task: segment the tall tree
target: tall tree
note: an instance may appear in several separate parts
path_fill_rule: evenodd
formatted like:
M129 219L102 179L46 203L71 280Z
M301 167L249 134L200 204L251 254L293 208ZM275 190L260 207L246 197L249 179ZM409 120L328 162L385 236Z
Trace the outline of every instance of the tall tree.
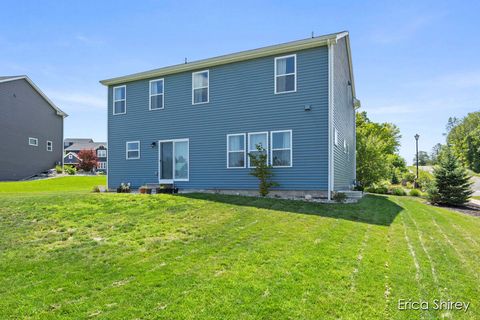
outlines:
M440 155L444 146L443 144L437 143L432 149L430 156L431 164L434 165L438 164Z
M418 164L421 166L426 166L431 164L431 160L430 157L426 151L419 151L418 154ZM416 164L417 157L415 154L413 161L414 165Z
M356 115L357 139L357 180L362 187L367 187L386 179L392 179L394 169L398 166L401 168L402 164L397 153L399 148L401 135L399 129L395 125L388 123L376 123L371 121L365 112L358 112Z
M462 163L466 167L476 172L480 172L480 111L476 112L470 113L467 116L461 119L450 118L447 125L447 143L451 148L453 153Z

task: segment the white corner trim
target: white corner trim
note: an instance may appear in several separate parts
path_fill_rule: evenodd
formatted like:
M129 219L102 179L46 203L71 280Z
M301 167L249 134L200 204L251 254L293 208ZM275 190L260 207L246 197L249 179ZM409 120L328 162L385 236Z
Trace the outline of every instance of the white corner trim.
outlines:
M334 145L333 147L334 140L332 136L334 132L333 131L333 127L334 123L333 119L334 99L334 43L337 41L333 42L329 41L328 44L328 109L328 200L331 200L331 194L334 188Z

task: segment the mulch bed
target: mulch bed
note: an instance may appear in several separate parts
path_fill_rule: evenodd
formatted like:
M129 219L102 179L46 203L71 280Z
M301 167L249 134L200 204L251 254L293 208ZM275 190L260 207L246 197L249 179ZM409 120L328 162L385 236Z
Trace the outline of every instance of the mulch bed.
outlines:
M465 214L471 215L473 216L480 217L480 205L474 204L470 202L465 205L466 206L460 207L450 206L438 205L438 207L446 208L447 209Z

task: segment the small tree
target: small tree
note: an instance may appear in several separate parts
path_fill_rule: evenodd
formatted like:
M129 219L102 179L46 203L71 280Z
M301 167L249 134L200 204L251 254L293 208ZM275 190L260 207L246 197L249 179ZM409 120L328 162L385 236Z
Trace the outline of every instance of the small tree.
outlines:
M273 176L272 167L267 161L268 159L266 151L260 144L256 144L256 153L249 153L250 163L252 167L251 175L259 179L259 191L260 195L264 197L268 194L271 187L278 186L279 184L271 180Z
M98 163L96 154L95 150L88 150L84 149L86 150L81 150L77 155L80 160L79 165L78 163L77 168L82 170L86 172L89 172L96 168Z
M473 192L471 189L470 177L464 167L462 167L457 159L449 149L446 149L441 158L440 157L439 167L434 170L434 175L435 179L434 183L427 188L428 196L429 201L435 204L457 205L462 205L466 203Z

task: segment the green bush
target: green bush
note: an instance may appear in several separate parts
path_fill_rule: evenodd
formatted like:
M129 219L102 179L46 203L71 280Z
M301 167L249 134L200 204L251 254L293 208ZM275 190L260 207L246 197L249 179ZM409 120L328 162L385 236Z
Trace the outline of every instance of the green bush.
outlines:
M61 174L63 173L63 169L62 166L58 165L56 165L55 169L57 174Z
M347 197L345 193L339 192L335 192L333 195L333 199L335 202L342 203L346 201Z
M77 170L76 169L75 167L71 166L65 166L64 169L65 173L67 173L69 175L75 175Z
M388 186L384 183L381 183L377 184L373 184L372 186L365 188L365 192L381 194L387 194L388 192Z
M409 193L409 195L415 197L419 197L421 196L421 192L417 189L411 189Z
M97 193L101 192L100 191L100 187L98 186L94 186L92 190L92 192Z
M427 187L433 180L433 176L428 172L423 170L419 170L419 176L417 181L418 185L421 189L425 191Z
M256 153L248 153L252 167L250 174L255 177L259 179L259 192L262 197L265 197L269 192L271 187L280 186L277 182L272 181L273 175L272 166L268 164L268 155L267 150L263 148L261 144L256 144Z
M411 172L406 172L405 174L404 172L403 179L408 182L413 183L415 179L415 174Z
M392 195L399 196L406 196L406 192L403 188L399 187L395 187L391 189L391 191Z

